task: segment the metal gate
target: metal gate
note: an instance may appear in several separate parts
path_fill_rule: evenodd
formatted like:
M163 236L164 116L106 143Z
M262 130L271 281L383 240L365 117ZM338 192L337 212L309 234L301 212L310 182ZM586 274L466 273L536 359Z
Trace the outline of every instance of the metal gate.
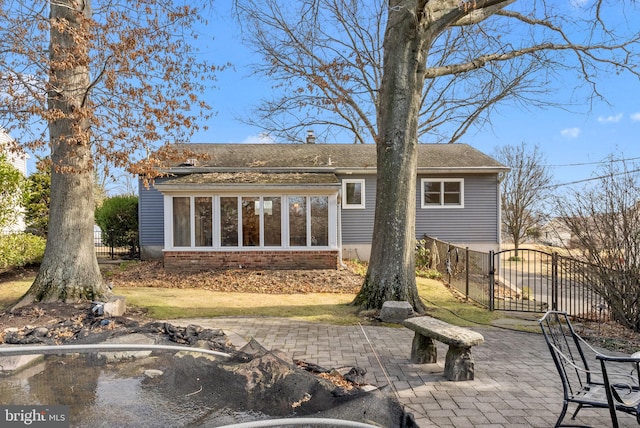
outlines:
M543 312L549 309L564 311L579 318L588 319L601 319L607 307L603 298L594 291L593 282L598 280L587 262L533 249L517 249L489 253L489 309L499 310L533 312Z

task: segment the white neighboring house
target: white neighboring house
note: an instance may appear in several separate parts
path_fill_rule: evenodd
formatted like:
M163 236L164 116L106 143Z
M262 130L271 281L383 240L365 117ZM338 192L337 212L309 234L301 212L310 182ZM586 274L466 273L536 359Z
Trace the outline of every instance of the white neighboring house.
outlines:
M549 221L540 228L541 234L540 240L545 244L557 247L570 247L573 235L566 225L566 223L560 218L555 217Z
M10 163L26 177L27 175L27 162L30 157L25 153L18 154L6 149L7 144L14 141L12 137L2 128L0 126L0 152L5 153ZM25 231L26 226L25 221L24 212L20 212L17 217L14 223L2 229L2 233L12 233Z

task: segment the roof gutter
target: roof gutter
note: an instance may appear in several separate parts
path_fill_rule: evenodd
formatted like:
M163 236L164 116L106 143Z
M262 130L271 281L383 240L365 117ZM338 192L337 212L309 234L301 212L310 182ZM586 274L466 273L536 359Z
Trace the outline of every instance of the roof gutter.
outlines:
M200 167L186 166L161 169L162 172L178 175L218 172L219 173L240 173L244 172L265 173L329 173L349 175L354 174L375 174L378 170L374 167L354 168L314 167L278 167L264 168L246 167L242 168L234 167ZM511 169L507 167L494 166L496 167L420 167L416 169L419 174L423 174L480 173L486 174L507 172Z
M200 191L220 191L229 192L233 191L244 192L252 192L270 190L285 191L304 191L304 192L324 190L334 192L342 187L340 183L332 183L278 184L238 183L201 183L203 184L187 183L174 184L166 183L156 183L155 186L161 193L188 192L192 193Z
M420 174L488 174L501 173L510 171L510 167L439 167L437 168L424 167L420 168L417 168L417 173Z

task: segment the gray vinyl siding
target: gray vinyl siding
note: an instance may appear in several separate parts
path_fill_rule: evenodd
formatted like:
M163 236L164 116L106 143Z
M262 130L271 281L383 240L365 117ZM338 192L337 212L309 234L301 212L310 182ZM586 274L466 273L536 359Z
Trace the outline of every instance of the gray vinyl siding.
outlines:
M416 186L416 237L421 238L425 234L445 241L470 243L479 242L498 242L498 212L499 208L497 174L479 175L418 175ZM376 175L344 175L337 178L342 179L365 179L365 209L341 209L342 241L343 245L356 244L370 244L372 239L374 221L376 186ZM164 246L163 195L153 187L146 190L141 182L139 186L140 246ZM421 209L421 178L464 178L464 208Z
M164 246L164 212L163 195L154 187L145 188L144 184L140 180L139 184L139 237L141 247L150 246ZM157 179L156 182L162 182L162 179Z
M373 231L375 207L376 183L376 179L375 175L346 175L337 177L341 180L346 179L365 179L365 209L347 209L341 208L342 234L342 244L352 244L371 243Z
M417 185L416 224L416 236L420 238L426 235L445 241L470 243L487 242L498 242L499 196L499 186L496 174L489 175L424 175L418 176ZM421 178L464 178L464 208L421 208Z
M493 174L478 175L420 175L417 180L416 187L416 237L421 238L425 235L452 242L477 243L498 242L498 218L499 200L497 175ZM338 177L342 179L365 179L365 191L366 205L365 209L341 209L342 221L342 243L346 245L353 244L366 244L371 243L373 231L375 206L376 184L376 178L372 175L350 175ZM464 208L439 208L425 209L421 208L421 178L464 178Z

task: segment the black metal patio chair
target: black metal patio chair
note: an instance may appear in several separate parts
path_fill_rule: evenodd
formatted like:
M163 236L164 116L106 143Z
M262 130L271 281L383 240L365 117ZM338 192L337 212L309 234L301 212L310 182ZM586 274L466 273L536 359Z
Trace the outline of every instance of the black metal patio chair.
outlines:
M619 357L600 354L595 357L600 361L607 400L613 427L617 428L618 426L616 411L620 411L631 414L636 416L636 420L640 425L640 352L628 357Z
M640 401L640 380L638 373L640 358L624 358L607 356L596 350L575 332L567 313L556 311L548 311L539 321L545 339L562 382L564 399L562 410L554 427L573 427L585 425L562 424L570 403L574 403L578 405L571 419L575 420L578 413L582 408L609 408L613 428L619 428L616 410L635 415L638 420L638 405ZM617 360L624 360L628 364L632 364L634 370L622 370L618 367L615 371L616 379L613 383L607 375L615 373L604 366ZM593 371L588 364L591 359L586 357L583 347L600 360L602 371ZM593 363L598 364L594 358Z

